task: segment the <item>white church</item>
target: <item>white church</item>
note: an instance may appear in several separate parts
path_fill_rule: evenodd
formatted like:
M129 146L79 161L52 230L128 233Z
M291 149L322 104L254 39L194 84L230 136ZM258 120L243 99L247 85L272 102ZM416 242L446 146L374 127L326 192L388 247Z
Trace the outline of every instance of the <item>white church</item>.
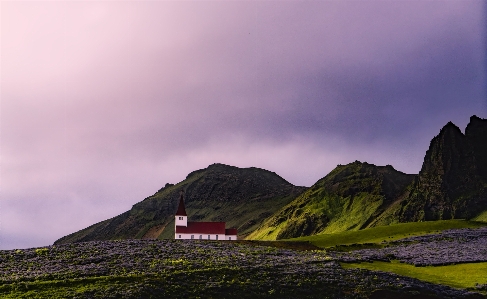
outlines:
M237 240L237 229L225 229L225 222L188 222L188 217L185 208L183 193L181 193L179 205L175 217L175 239L188 239L211 240Z

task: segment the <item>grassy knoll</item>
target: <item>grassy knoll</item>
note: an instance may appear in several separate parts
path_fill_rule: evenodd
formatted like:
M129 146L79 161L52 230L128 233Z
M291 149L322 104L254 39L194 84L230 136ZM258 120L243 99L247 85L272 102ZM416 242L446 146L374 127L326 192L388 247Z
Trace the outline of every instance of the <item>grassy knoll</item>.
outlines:
M412 265L401 263L397 261L387 262L374 261L373 263L340 263L344 269L357 268L396 273L396 274L415 278L432 283L445 285L457 288L473 288L477 284L487 284L487 262L477 263L458 264L456 265L438 266L416 267Z
M325 234L296 238L288 239L294 241L307 241L318 247L327 248L342 245L370 243L379 243L385 241L387 242L404 238L414 236L436 233L442 230L464 228L477 228L483 226L487 226L487 223L461 220L441 220L439 221L415 222L397 224L366 229L358 231L349 231L332 234Z

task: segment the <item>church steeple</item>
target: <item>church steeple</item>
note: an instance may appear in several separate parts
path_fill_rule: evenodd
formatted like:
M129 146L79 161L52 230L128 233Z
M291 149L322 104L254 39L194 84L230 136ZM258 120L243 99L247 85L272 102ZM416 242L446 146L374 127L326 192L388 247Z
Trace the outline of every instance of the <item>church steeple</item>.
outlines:
M175 227L182 226L187 227L187 214L185 209L184 198L184 193L181 189L179 204L178 208L175 215Z
M183 197L184 191L181 190L180 195L180 199L178 208L176 214L176 216L187 216L186 209L185 211L185 206Z

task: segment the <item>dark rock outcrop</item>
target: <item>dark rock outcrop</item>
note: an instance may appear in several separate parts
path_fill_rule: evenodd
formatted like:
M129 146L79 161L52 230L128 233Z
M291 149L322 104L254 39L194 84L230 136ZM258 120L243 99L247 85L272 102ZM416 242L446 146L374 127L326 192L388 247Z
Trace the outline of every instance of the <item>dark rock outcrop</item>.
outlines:
M422 168L417 179L412 184L409 194L402 203L402 208L398 215L401 222L427 220L454 219L468 219L474 217L481 211L487 209L487 120L483 120L473 115L464 135L459 128L450 122L442 128L439 134L433 138L426 153Z
M475 161L477 168L477 174L482 178L483 182L487 182L487 119L482 119L474 115L470 118L470 122L467 126L465 130L465 135L470 145L474 155Z

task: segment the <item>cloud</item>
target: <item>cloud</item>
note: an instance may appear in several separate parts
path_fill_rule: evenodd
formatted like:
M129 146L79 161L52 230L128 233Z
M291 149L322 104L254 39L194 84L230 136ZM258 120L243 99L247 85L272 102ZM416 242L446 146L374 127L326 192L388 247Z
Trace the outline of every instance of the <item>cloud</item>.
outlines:
M3 248L41 244L128 210L131 205L152 194L167 182L177 183L193 170L218 162L244 167L262 167L276 172L292 183L309 186L338 165L360 160L383 165L390 164L403 172L418 172L430 139L450 120L463 128L473 113L486 118L485 5L482 1L448 2L421 1L311 2L285 2L278 6L271 2L89 2L9 2L1 3L1 138L2 228Z

